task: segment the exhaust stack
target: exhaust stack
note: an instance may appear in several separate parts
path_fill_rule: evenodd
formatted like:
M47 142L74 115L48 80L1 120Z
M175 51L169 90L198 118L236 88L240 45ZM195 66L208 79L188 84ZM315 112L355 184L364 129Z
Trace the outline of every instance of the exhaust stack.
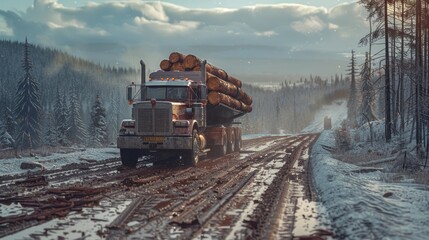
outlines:
M146 76L145 72L146 68L145 64L142 59L141 61L140 59L141 69L141 83L142 85L145 84L146 80Z
M206 84L206 65L207 61L205 60L204 59L201 63L201 80L203 84Z

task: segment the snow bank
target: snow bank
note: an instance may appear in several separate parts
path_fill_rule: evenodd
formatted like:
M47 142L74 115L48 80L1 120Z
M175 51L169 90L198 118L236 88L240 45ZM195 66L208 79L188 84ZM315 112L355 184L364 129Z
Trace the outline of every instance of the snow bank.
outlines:
M332 224L332 229L339 239L427 239L429 232L427 225L429 218L428 210L429 202L429 192L426 186L409 183L386 183L382 181L383 173L379 171L360 171L364 168L337 160L321 145L334 146L335 142L333 131L324 131L314 146L311 153L311 164L315 186L319 194L324 207L328 210Z
M33 162L41 164L46 170L62 168L60 167L73 163L99 161L115 158L119 158L119 149L111 147L113 148L92 148L84 149L81 151L77 151L63 154L59 153L55 153L51 155L44 157L26 157L20 158L0 159L0 175L13 175L27 172L29 170L24 170L20 168L21 163L26 162Z

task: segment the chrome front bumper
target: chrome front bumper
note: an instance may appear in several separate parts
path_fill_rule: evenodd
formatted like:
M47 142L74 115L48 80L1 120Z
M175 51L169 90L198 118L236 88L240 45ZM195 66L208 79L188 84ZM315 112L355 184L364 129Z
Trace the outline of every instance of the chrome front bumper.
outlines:
M179 150L192 149L192 136L174 137L164 137L163 142L152 143L150 142L144 142L143 136L125 135L127 136L119 136L117 139L117 148L136 149L159 150Z

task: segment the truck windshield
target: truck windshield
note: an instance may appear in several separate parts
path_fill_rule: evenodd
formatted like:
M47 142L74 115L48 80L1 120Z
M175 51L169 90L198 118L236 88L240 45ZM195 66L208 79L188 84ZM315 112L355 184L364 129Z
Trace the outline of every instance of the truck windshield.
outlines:
M175 100L182 101L187 100L188 96L188 88L186 87L149 87L146 89L147 93L146 95L148 100L154 98L158 100Z

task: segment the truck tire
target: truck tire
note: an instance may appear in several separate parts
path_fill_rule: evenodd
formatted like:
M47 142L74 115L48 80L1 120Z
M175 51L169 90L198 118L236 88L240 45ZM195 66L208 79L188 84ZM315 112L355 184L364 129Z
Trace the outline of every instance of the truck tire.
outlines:
M241 136L241 134L237 134L237 136L235 136L235 151L238 152L241 150L242 141Z
M120 154L121 160L123 165L129 167L136 167L137 162L139 157L140 157L139 152L138 150L134 149L120 149Z
M225 134L223 137L223 145L217 146L214 147L212 151L213 151L213 155L217 157L220 157L227 154L227 137Z
M188 150L185 151L184 157L187 164L195 167L197 166L199 159L199 153L200 149L198 133L194 128L192 138L192 149Z
M231 137L230 141L227 142L227 153L230 153L235 152L236 139L235 134L233 129L231 132Z

